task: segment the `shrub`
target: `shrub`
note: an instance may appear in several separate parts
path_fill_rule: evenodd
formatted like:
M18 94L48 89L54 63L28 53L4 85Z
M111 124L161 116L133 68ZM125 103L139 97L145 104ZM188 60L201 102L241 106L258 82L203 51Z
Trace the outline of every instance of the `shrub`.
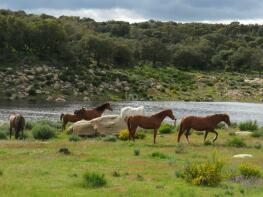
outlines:
M4 124L0 126L0 139L6 139L8 134L9 134L9 125L8 124Z
M240 122L238 126L241 131L254 131L258 129L258 126L257 121L247 121L243 122Z
M169 157L164 154L160 152L153 152L151 156L155 158L164 159L168 158Z
M7 133L1 130L0 131L0 139L7 139Z
M135 156L139 156L140 154L140 149L134 149L134 154Z
M165 123L163 124L162 124L158 130L160 134L168 134L173 132L174 131L174 127L172 125Z
M221 129L225 128L225 124L224 123L220 123L216 125L216 127L217 129Z
M83 183L84 187L92 188L101 187L107 184L107 182L105 178L104 174L100 174L95 172L86 172L83 176Z
M34 127L35 123L31 121L26 121L25 128L26 129L30 130Z
M236 133L232 131L230 133L229 131L229 136L236 136Z
M53 121L47 120L43 120L39 121L35 124L39 124L37 125L42 124L49 125L51 127L57 129L55 130L61 129L61 123Z
M262 170L258 167L253 165L247 164L243 164L239 166L240 174L243 176L247 179L256 178L260 178L262 174L261 171Z
M263 130L262 129L260 130L254 131L251 136L254 137L262 137L263 135Z
M223 163L215 159L211 160L213 161L208 161L201 163L188 163L184 170L183 176L186 181L192 184L197 185L212 186L216 186L221 182L223 177L222 174Z
M81 140L81 138L77 135L71 135L70 134L69 141L73 141L76 142Z
M209 146L213 144L211 141L205 141L204 144L205 146Z
M3 171L4 170L0 169L0 176L3 176Z
M107 136L102 140L109 142L116 142L117 141L117 137L113 135L109 135Z
M126 128L125 130L120 131L118 135L118 138L123 141L127 141L129 138L129 132ZM143 139L147 136L142 132L144 131L137 131L135 135L135 139Z
M254 148L259 149L261 149L262 146L260 142L256 142L254 146Z
M178 153L183 153L185 151L184 148L183 144L179 143L180 144L176 144L175 153L180 154Z
M41 125L37 125L33 127L32 132L34 138L36 139L45 140L55 137L55 132L56 130L50 126L46 124L39 124Z
M238 147L246 147L246 144L242 138L236 137L232 137L234 138L229 139L227 143L229 146Z

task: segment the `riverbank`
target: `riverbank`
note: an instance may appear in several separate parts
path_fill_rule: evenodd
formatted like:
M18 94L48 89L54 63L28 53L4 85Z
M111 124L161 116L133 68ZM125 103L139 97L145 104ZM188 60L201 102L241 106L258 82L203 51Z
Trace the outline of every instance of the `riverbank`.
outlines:
M5 67L0 70L0 76L2 80L0 84L0 96L1 100L23 100L34 101L41 100L62 102L65 101L77 101L110 100L116 101L127 100L149 100L170 101L174 100L189 101L228 101L251 102L262 102L263 90L263 77L257 74L249 74L221 72L208 72L182 71L172 67L154 67L146 65L123 69L104 68L100 69L91 67L85 69L81 68L60 68L52 66L43 65L33 66L24 65L15 67Z

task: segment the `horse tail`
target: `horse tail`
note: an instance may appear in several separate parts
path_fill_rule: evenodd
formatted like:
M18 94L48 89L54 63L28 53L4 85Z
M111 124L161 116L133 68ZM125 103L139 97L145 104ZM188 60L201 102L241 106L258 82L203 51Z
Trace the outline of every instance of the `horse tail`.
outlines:
M60 117L61 122L64 116L63 112L60 116Z
M183 132L183 127L184 119L182 119L179 127L178 128L178 132L179 130L178 135L177 141L179 144L181 136L182 135L184 131Z
M130 121L131 117L127 117L126 119L127 121L127 125L129 133L129 136L133 136L134 135L130 132L132 132L131 125L131 119ZM130 137L129 138L130 140Z

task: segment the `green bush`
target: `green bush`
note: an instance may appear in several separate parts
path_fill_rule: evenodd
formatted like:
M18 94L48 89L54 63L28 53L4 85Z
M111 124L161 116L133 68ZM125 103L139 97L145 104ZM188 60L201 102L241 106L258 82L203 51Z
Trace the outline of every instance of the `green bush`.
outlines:
M135 156L139 156L140 154L140 149L134 149L134 154Z
M109 142L116 142L117 141L117 137L113 135L109 135L107 136L102 140Z
M81 138L77 135L71 135L70 134L69 141L73 141L76 142L81 140Z
M25 129L30 130L33 128L36 123L32 121L26 121L25 128Z
M121 130L118 135L118 138L123 141L127 141L129 138L129 132L126 128L125 130ZM135 134L135 139L144 139L146 136L143 131L137 131Z
M55 135L56 129L46 124L39 124L38 126L38 124L34 126L32 130L33 137L36 139L43 140L45 140L55 137Z
M153 152L151 156L155 158L163 159L167 159L169 157L164 154L160 152Z
M216 127L217 129L221 129L225 128L225 124L224 123L220 123L216 125Z
M188 182L194 185L214 186L216 186L222 181L223 177L222 173L223 163L215 159L211 160L213 161L208 161L200 163L188 163L185 168L183 174L183 178Z
M182 153L186 150L184 150L184 145L180 143L178 143L177 145L176 143L175 153L180 154L178 153Z
M9 134L9 125L8 124L4 124L0 126L0 139L7 139L7 137Z
M86 172L83 176L83 183L84 187L92 188L101 187L107 184L107 182L105 178L104 174L100 174L95 172Z
M259 149L261 149L262 145L260 142L256 142L254 146L254 148Z
M261 169L259 167L249 164L243 164L239 166L240 174L243 176L247 179L256 178L260 178L262 175Z
M227 143L229 146L238 147L246 147L246 144L242 138L236 137L234 137L230 139L227 141Z
M257 121L247 121L243 122L240 122L238 126L241 131L254 131L258 129L258 126Z
M0 140L5 139L7 139L7 133L4 131L0 130Z
M163 123L158 130L160 134L168 134L173 132L174 131L174 127L172 125L165 123Z
M3 171L4 170L0 169L0 176L3 176Z
M263 135L263 129L259 129L261 130L257 130L253 132L251 136L254 137L262 137Z
M51 127L56 129L57 130L61 129L61 124L62 123L53 121L47 120L41 120L35 123L38 125L42 124L49 125Z

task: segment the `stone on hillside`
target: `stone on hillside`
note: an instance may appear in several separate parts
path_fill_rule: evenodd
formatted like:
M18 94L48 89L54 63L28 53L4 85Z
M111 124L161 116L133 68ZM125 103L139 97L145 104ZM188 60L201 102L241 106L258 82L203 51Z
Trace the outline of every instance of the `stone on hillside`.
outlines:
M46 100L48 101L52 101L53 99L53 97L52 96L48 96Z
M234 133L237 135L242 136L248 136L252 134L252 132L246 131L239 131Z
M41 74L43 72L43 68L41 67L37 67L36 66L35 71L37 74Z
M57 102L65 102L66 101L65 98L61 97L59 97L54 100Z
M131 89L128 87L124 87L124 91L129 91Z
M250 158L254 156L251 154L236 154L238 155L234 155L233 158Z

